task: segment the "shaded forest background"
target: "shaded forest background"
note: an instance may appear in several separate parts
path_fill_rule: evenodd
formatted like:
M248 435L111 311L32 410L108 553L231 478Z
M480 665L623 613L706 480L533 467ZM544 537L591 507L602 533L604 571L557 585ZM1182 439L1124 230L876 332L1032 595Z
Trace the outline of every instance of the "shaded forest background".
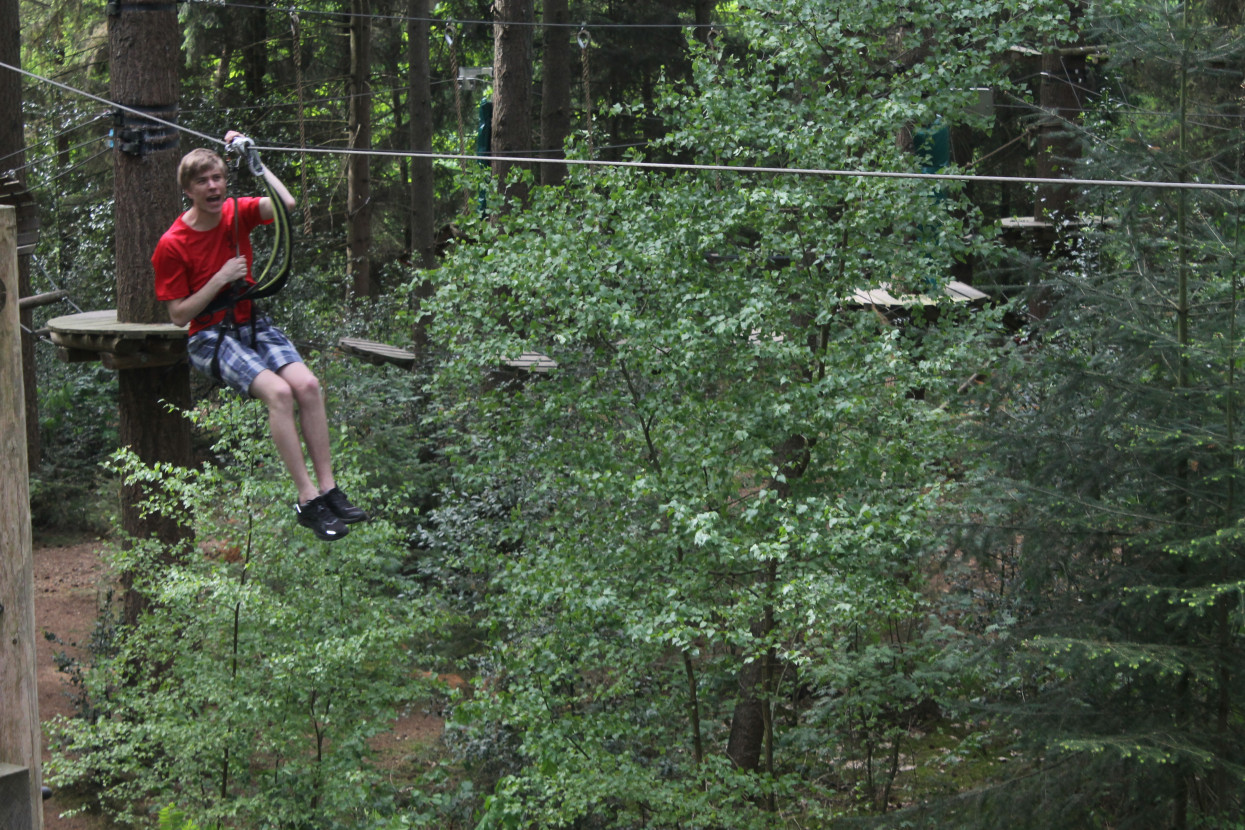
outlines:
M1243 783L1240 372L1243 9L1239 4L998 0L889 3L386 3L280 6L183 2L179 125L208 137L241 128L301 199L294 279L272 308L327 385L342 481L376 516L330 548L299 532L257 408L195 381L196 468L161 469L117 448L115 374L36 345L41 450L31 478L36 524L89 526L118 540L110 567L151 604L137 621L103 608L75 717L50 725L59 753L51 774L121 822L211 827L1241 827ZM21 56L25 77L20 178L39 200L41 242L28 263L33 290L64 289L81 310L115 306L112 115L103 104L110 74L105 3L21 3ZM443 700L447 737L399 772L376 766L367 743L397 708L419 697ZM122 482L160 482L146 508L194 525L196 554L124 537L115 517ZM345 335L411 348L416 367L364 366L336 348ZM947 179L763 172L756 169L967 174ZM519 372L505 361L536 352L555 365L546 373ZM973 304L941 299L953 279L987 295ZM864 304L857 292L885 286L907 304ZM437 690L443 672L467 676L472 692ZM537 163L556 160L660 163L664 167ZM34 330L61 307L31 315Z

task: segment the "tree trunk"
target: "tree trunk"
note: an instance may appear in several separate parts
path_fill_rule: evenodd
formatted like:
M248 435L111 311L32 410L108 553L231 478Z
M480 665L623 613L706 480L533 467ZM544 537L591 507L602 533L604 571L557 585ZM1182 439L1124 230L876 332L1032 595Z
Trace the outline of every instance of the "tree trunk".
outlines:
M710 24L713 11L716 5L715 0L694 0L694 20L696 24L695 37L703 43L708 43L711 31Z
M182 365L147 369L126 369L118 372L120 413L119 436L120 445L128 448L146 463L167 462L189 467L192 459L191 433L188 420L180 413L192 405L188 369ZM129 485L122 488L122 529L137 539L156 538L169 547L169 562L179 557L192 538L192 528L172 518L156 514L142 515L136 507L148 494L144 485ZM148 596L133 589L132 579L127 577L124 582L123 618L126 624L133 626L150 604ZM167 404L173 405L178 411L169 411Z
M410 148L417 152L430 152L432 148L433 120L431 97L430 41L429 0L408 0L408 15L411 19L408 29L408 39ZM429 271L436 267L435 244L435 182L432 158L411 158L410 212L412 231L411 248L416 267ZM434 287L431 279L423 279L415 293L415 319L413 337L416 354L426 351L429 320L420 313L424 303L433 293Z
M230 68L232 63L233 49L232 41L233 37L233 30L228 30L224 33L220 57L214 82L217 104L221 107L228 107L233 105L229 92L228 83L230 76Z
M740 690L732 719L726 754L739 769L758 770L764 748L767 769L773 770L773 738L769 696L775 656L771 649L766 654L753 659L741 668L738 681ZM790 498L792 483L803 476L810 462L813 443L802 435L795 433L774 449L775 468L783 475L771 480L768 486L778 492L782 499ZM752 637L759 639L767 638L774 627L773 605L769 598L778 577L776 562L771 562L757 584L767 597L762 617L751 625Z
M754 771L760 767L761 755L765 742L765 729L766 719L764 709L766 704L763 686L764 674L763 659L756 657L743 665L738 676L738 695L731 722L727 747L727 756L739 770ZM753 624L753 636L760 636L760 624Z
M14 71L0 72L0 111L11 116L0 120L0 157L3 168L16 170L18 181L25 185L24 122L22 104L21 76ZM23 332L21 336L22 381L24 390L27 455L29 469L37 468L41 457L34 343L34 337ZM18 0L0 0L0 60L12 66L20 66L20 13ZM18 291L21 297L31 295L30 255L17 257L18 275ZM33 327L33 310L19 311L19 322L28 330Z
M347 205L348 209L347 270L355 297L369 297L373 291L370 269L371 220L370 159L366 153L349 155L347 179ZM350 147L362 151L371 150L371 90L370 86L371 12L370 0L351 0L349 108Z
M148 136L134 153L123 152L121 141L114 152L117 317L120 322L139 323L167 322L167 312L155 298L150 256L163 232L177 215L180 203L176 175L179 152L177 142L160 137L164 127L130 114L133 129ZM109 18L111 98L124 106L169 120L176 119L178 92L177 71L180 41L176 11L159 2L141 2L122 6L122 12ZM190 405L189 376L184 365L171 368L120 370L119 375L120 404L119 435L122 446L131 447L145 463L167 462L187 467L191 463L190 424L181 414L167 412L168 402L184 409ZM122 528L136 539L154 537L174 549L191 537L190 527L156 515L143 516L138 507L141 492L127 488L122 499ZM146 600L128 589L125 602L126 622L135 622Z
M264 93L267 67L268 46L267 42L268 34L267 20L270 13L265 0L252 0L252 7L240 8L238 12L241 19L242 42L241 46L243 83L251 104L257 103Z
M569 31L565 24L569 23L568 0L545 0L543 8L543 22L545 23L541 112L541 145L542 155L549 158L564 158L564 146L571 129L571 55ZM546 163L540 165L540 182L545 185L559 185L565 178L567 169L565 164Z
M1070 55L1057 53L1043 55L1038 105L1045 114L1038 134L1036 175L1040 178L1059 178L1067 176L1070 166L1081 154L1079 137L1074 134L1075 125L1079 124L1084 107L1082 101L1088 92L1087 57L1083 54ZM1035 220L1044 221L1061 217L1069 212L1074 191L1068 185L1038 185L1033 215ZM1074 0L1068 4L1072 20L1079 20L1083 15L1082 0Z
M119 321L142 323L167 322L167 312L156 299L150 257L161 235L179 212L180 196L175 174L180 155L176 141L161 143L156 138L144 154L124 153L119 144L114 154L117 301ZM179 89L177 71L180 43L176 12L155 1L122 5L123 12L109 18L112 99L135 110L155 114L163 120L176 120ZM153 135L166 129L153 122L147 122ZM141 117L123 113L137 123Z
M521 203L526 201L527 189L524 184L508 184L507 179L512 167L517 166L506 156L530 155L531 147L532 27L534 21L532 0L494 0L494 86L492 126L493 173L502 192L511 200Z

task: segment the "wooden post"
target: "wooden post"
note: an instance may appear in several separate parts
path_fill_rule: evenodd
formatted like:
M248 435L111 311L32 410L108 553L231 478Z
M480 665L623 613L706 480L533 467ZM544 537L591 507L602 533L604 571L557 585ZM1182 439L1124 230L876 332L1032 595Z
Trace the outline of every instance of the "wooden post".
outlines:
M29 490L18 299L18 274L15 208L0 205L0 431L0 654L0 827L15 830L42 830L41 726L39 721L36 673L32 537L29 508Z
M0 71L0 112L6 115L0 119L0 173L6 168L12 168L14 177L21 182L28 180L23 171L25 164L25 143L21 75L12 71ZM40 462L41 450L37 404L35 357L35 337L25 334L22 339L23 385L25 395L28 466L37 468ZM19 0L0 0L0 60L17 67L21 64ZM23 297L31 292L30 255L20 255L18 261L18 285ZM19 315L22 324L28 329L33 328L33 316L30 310L22 309Z

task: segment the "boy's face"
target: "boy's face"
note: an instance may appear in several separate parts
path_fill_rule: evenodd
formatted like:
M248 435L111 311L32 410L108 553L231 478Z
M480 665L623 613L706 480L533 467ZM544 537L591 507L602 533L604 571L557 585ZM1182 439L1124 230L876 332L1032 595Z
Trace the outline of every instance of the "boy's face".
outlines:
M226 171L220 166L209 166L195 174L191 179L188 187L184 192L192 202L195 209L200 213L214 214L219 212L226 197L227 184Z

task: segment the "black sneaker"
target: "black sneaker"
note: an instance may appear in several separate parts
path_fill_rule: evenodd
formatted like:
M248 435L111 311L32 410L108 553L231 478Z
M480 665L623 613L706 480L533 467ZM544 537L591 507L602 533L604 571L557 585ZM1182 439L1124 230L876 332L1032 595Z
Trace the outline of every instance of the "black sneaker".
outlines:
M368 519L368 514L362 509L353 505L339 488L335 487L318 497L325 502L334 515L344 523L349 524Z
M303 504L295 506L299 524L312 530L319 539L326 541L334 541L347 535L349 530L345 523L334 514L322 495Z

